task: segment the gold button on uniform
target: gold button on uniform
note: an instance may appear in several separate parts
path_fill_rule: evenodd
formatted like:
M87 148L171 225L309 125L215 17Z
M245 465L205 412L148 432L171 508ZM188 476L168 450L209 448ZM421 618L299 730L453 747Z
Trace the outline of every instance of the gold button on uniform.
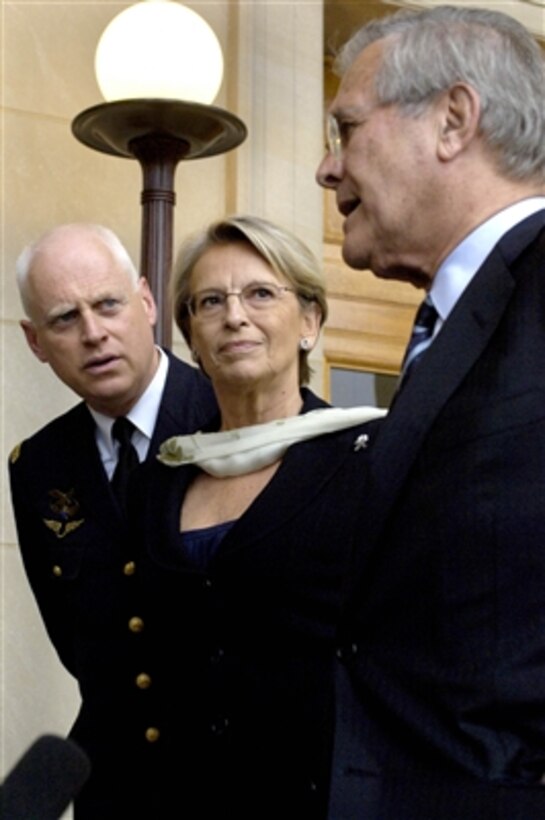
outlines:
M142 631L144 627L144 623L142 618L135 616L130 619L128 623L129 630L135 633L138 633Z
M62 568L58 565L54 565L52 569L53 574L57 577L61 577L62 575Z
M151 678L148 674L144 673L139 673L135 679L137 687L141 689L146 689L150 687L151 683Z
M148 742L153 743L157 741L160 737L160 733L158 729L154 727L149 727L145 732L145 737Z
M134 561L129 561L124 565L123 570L124 575L128 576L132 576L135 572L136 567Z

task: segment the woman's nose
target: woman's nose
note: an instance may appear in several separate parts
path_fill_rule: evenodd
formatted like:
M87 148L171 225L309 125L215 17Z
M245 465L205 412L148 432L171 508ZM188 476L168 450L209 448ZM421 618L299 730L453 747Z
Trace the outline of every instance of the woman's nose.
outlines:
M231 293L226 294L225 307L225 322L228 324L233 324L238 325L247 320L247 313L244 307L243 300L240 293Z

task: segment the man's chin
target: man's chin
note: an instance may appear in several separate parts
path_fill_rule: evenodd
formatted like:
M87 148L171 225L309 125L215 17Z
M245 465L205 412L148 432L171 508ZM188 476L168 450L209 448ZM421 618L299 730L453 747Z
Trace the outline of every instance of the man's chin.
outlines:
M362 249L354 246L354 242L348 241L345 237L342 248L342 256L345 263L350 267L354 269L360 270L369 269L369 260L368 256L362 253Z
M134 402L134 391L126 381L121 379L112 379L108 381L104 380L101 384L88 385L84 395L83 391L79 394L93 409L111 416L123 415Z

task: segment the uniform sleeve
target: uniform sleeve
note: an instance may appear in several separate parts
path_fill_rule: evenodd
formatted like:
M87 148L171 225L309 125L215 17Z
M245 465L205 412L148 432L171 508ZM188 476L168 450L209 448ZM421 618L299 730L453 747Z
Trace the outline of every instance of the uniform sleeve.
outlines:
M32 464L23 444L15 449L10 456L9 468L12 503L21 554L26 574L48 634L64 666L74 675L73 628L73 619L67 617L63 597L59 589L59 579L56 575L55 558L51 554L48 538L47 525L39 509L38 500L32 475Z

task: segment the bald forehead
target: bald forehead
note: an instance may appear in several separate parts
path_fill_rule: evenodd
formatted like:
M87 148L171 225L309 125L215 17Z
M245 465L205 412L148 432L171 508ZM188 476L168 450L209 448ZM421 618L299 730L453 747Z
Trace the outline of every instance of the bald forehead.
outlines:
M110 258L115 261L113 252L104 238L98 232L88 228L72 226L55 229L40 239L33 248L34 252L31 267L32 268L38 260L56 260L60 264L64 258L77 258L89 254L104 258Z
M27 311L33 320L38 321L51 312L71 307L79 302L92 303L101 298L135 291L137 284L132 272L124 265L101 235L94 231L70 228L55 230L45 237L35 246L26 281L25 300Z
M45 236L34 246L33 253L28 272L28 282L38 289L44 280L62 279L66 275L86 274L90 279L107 274L116 277L122 275L136 284L132 271L116 253L104 237L98 232L88 228L77 226L66 226L54 230Z

